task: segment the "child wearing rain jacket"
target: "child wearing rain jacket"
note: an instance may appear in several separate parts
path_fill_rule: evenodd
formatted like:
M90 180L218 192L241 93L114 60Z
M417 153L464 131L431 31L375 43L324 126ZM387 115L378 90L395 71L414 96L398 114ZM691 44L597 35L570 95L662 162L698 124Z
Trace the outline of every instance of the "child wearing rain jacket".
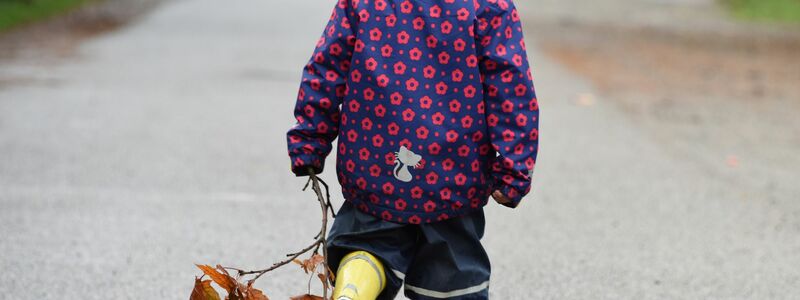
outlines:
M491 196L506 207L516 207L531 188L531 178L537 157L539 109L527 56L520 17L512 0L339 0L309 63L305 66L294 112L297 123L286 133L292 173L300 177L323 172L325 159L332 151L336 151L336 174L346 201L334 222L329 239L329 261L337 276L333 299L393 299L402 286L410 299L487 299L490 267L488 258L480 242L484 228L483 208Z

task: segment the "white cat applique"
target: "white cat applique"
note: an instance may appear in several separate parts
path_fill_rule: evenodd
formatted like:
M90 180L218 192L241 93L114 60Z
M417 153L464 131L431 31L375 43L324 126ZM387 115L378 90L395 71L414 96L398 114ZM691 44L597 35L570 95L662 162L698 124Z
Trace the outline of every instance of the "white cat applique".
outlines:
M422 157L414 153L410 150L405 147L406 146L402 146L398 152L395 152L395 159L394 163L395 165L393 173L396 178L401 181L406 182L410 182L413 178L413 177L409 170L409 167L418 167Z

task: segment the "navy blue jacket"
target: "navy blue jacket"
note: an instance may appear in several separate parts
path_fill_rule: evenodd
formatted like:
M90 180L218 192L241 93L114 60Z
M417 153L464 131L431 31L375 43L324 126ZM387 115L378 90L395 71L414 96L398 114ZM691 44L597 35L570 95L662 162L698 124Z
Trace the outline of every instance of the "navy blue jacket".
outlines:
M511 207L515 207L529 191L538 149L538 107L519 16L512 0L339 0L309 63L305 67L294 113L297 123L286 133L292 172L298 176L305 176L309 167L319 174L337 136L336 172L345 198L361 210L394 222L407 223L433 222L466 214L485 205L492 191L499 190L512 200Z

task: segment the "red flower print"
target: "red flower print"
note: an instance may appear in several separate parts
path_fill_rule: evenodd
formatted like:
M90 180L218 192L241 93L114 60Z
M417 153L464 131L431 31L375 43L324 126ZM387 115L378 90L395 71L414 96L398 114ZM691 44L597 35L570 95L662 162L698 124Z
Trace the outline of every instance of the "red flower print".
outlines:
M399 126L394 122L393 122L389 124L387 128L390 135L397 135L399 132Z
M381 214L381 218L387 221L391 221L393 217L391 213L388 211L383 211Z
M438 40L436 37L432 36L428 36L426 39L427 46L430 48L436 48L438 44Z
M451 159L448 158L442 162L442 168L447 171L448 171L452 170L455 164L455 162Z
M532 140L538 140L538 129L536 129L534 128L529 134L529 139Z
M443 34L450 34L453 28L452 22L446 21L444 22L443 22L441 26L441 30Z
M373 122L368 118L364 118L361 123L362 125L362 129L365 130L372 130Z
M427 174L425 178L427 183L431 185L437 184L439 176L435 172L431 172Z
M480 141L483 137L483 133L481 131L477 131L473 134L472 139L475 143L476 142Z
M315 111L315 110L312 106L308 105L307 105L305 106L304 107L304 114L310 118L313 118Z
M396 92L391 95L390 96L391 103L394 105L399 105L402 103L403 97L399 92Z
M402 62L397 62L394 66L394 70L395 74L401 75L405 73L406 69L406 65Z
M533 98L529 103L529 110L533 111L537 111L538 109L538 102L536 98Z
M460 110L461 105L459 101L455 99L449 102L449 108L451 112L458 113Z
M421 126L416 130L417 138L420 139L427 139L429 132L429 131L425 126Z
M429 200L427 202L423 204L423 207L426 212L431 212L435 210L436 206L436 205L433 201Z
M402 211L406 209L407 205L406 201L402 199L399 199L395 201L395 208L400 211Z
M415 199L419 199L422 198L423 192L424 192L423 189L417 186L415 186L415 187L411 189L411 197Z
M386 9L387 5L385 1L386 0L376 0L375 3L375 9L379 11L382 11Z
M516 66L520 66L520 68L523 64L523 60L521 55L515 54L512 59L512 61Z
M421 59L422 54L421 50L416 47L409 51L409 55L411 59L417 61Z
M440 82L435 86L436 92L436 93L440 95L444 95L447 93L448 87L444 82Z
M387 87L389 83L389 77L386 75L379 75L377 78L377 82L378 86L383 87Z
M450 59L450 55L446 52L441 52L438 56L439 62L442 64L448 64Z
M465 184L467 179L465 175L463 173L459 173L455 176L455 180L456 184L460 186Z
M367 100L371 101L374 100L375 92L370 88L366 88L363 93L364 95L364 99Z
M369 13L366 9L362 9L359 13L359 21L363 23L363 22L367 22L369 19L370 14Z
M460 38L453 42L454 48L455 50L460 52L465 50L466 46L466 42L462 39L461 40Z
M428 65L423 70L423 76L426 78L431 79L435 77L436 73L436 69L432 66Z
M461 8L457 13L457 18L462 21L465 21L469 19L470 13L466 8Z
M357 184L361 189L366 188L366 180L363 178L358 178L356 181ZM351 167L352 165L354 169L354 164L352 161L348 161L346 165L348 170L351 171L350 165Z
M382 136L380 135L376 135L372 137L373 146L378 147L382 147L384 140Z
M420 224L421 222L421 220L419 216L415 215L412 215L408 220L409 223L414 224Z
M386 57L390 57L392 54L393 48L389 45L387 44L381 48L381 52L382 56Z
M352 129L348 131L347 135L348 139L350 142L354 142L356 141L358 137L358 133L354 130Z
M503 131L502 136L504 141L506 142L510 142L514 140L515 134L514 132L509 129L507 129Z
M355 169L355 164L352 160L348 160L345 165L346 169L351 172Z
M457 132L455 130L451 130L446 133L446 140L451 143L452 143L456 142L459 136Z
M473 118L469 116L465 116L461 121L463 129L464 128L469 128L471 127L473 122Z
M321 83L319 79L312 79L311 82L311 86L313 90L319 90Z
M505 71L501 74L501 78L504 83L508 83L512 81L513 79L513 73L510 71Z
M383 36L383 32L381 32L381 30L377 28L373 28L373 29L369 31L369 39L375 41L379 41L381 40L381 36Z
M396 158L396 155L392 152L385 154L385 163L388 165L393 165Z
M431 17L438 18L441 16L441 12L442 12L441 8L437 5L433 5L429 10L429 13Z
M355 70L351 72L351 80L354 82L360 82L361 78L361 73L357 70Z
M406 44L409 42L410 36L406 31L401 31L397 36L398 43L401 44Z
M424 97L420 99L420 102L421 108L428 109L429 109L432 103L432 99L430 97L426 96L424 96Z
M469 155L470 149L468 146L464 145L462 145L462 146L458 148L457 152L459 156L465 157Z
M379 166L374 164L369 168L370 176L375 177L379 177L381 174L381 170Z
M527 91L527 89L526 85L522 84L518 84L515 88L515 95L520 97L525 95Z
M428 146L429 153L433 155L437 155L439 154L441 150L441 146L437 143L434 142Z
M491 21L491 25L493 29L495 29L499 28L502 24L502 18L499 16L495 16Z
M358 112L360 105L358 101L356 100L351 100L349 103L349 107L350 111L354 112Z
M451 75L452 80L455 82L461 82L463 78L463 73L462 71L457 69L458 70L453 71Z
M363 148L359 150L359 158L362 160L368 160L370 155L369 149Z
M476 91L475 87L471 86L468 86L463 89L465 97L470 98L471 98L475 97Z
M385 194L389 195L393 194L394 190L394 186L389 182L383 184L382 189L384 193Z
M413 120L415 116L415 112L410 108L408 108L402 112L402 114L403 120L409 122L413 121Z
M394 27L396 24L397 18L393 13L385 18L386 25L389 27Z
M423 30L425 25L425 22L423 18L421 17L416 17L412 22L412 24L415 30Z
M503 44L499 44L496 48L496 54L499 56L505 56L507 53L506 48Z
M331 107L331 103L330 99L326 98L322 98L321 100L320 98L320 106L325 109L327 109Z
M505 100L501 105L503 112L509 113L513 111L514 107L513 103L511 101L507 100Z
M439 112L436 112L432 117L432 122L436 125L442 125L445 118L443 114Z
M527 122L527 119L525 115L521 113L517 115L517 116L515 119L517 126L521 127L525 127Z
M406 81L406 88L410 91L416 91L419 85L419 83L416 79L412 78Z
M378 65L377 61L373 58L369 58L365 63L365 67L367 70L374 71L376 70Z
M413 4L408 0L405 0L401 5L401 11L406 14L407 14L411 13L413 8Z
M478 61L477 56L473 55L471 55L466 58L467 65L472 68L477 67Z
M449 188L445 188L440 191L440 195L443 200L450 200L451 198L452 193L450 189Z
M386 109L381 103L374 108L375 115L379 117L384 117L386 112Z
M487 124L490 126L496 126L499 121L499 119L496 115L492 114L491 113L488 117L487 115Z
M365 45L363 41L359 40L358 39L355 43L354 48L355 51L360 53L361 52L362 52L365 47Z

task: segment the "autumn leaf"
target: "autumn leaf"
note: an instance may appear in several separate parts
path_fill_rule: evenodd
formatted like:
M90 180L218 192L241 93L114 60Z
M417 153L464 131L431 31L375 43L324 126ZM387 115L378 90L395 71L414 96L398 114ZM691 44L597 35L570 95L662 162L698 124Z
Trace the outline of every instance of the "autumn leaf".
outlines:
M190 297L190 300L220 300L220 296L214 289L211 285L211 280L203 280L202 282L200 278L196 278L195 285Z
M263 294L263 292L250 286L248 286L246 290L246 296L245 300L269 300L269 298Z
M217 284L224 289L230 294L237 286L236 280L231 277L227 274L223 274L219 272L210 266L206 265L195 265L202 271L207 275Z
M306 295L302 295L291 297L290 296L290 300L324 300L324 298L315 295L305 294Z
M317 268L317 266L325 261L324 257L318 254L312 254L311 258L300 261L296 259L293 261L298 264L299 264L304 271L308 274L309 273L315 272Z

